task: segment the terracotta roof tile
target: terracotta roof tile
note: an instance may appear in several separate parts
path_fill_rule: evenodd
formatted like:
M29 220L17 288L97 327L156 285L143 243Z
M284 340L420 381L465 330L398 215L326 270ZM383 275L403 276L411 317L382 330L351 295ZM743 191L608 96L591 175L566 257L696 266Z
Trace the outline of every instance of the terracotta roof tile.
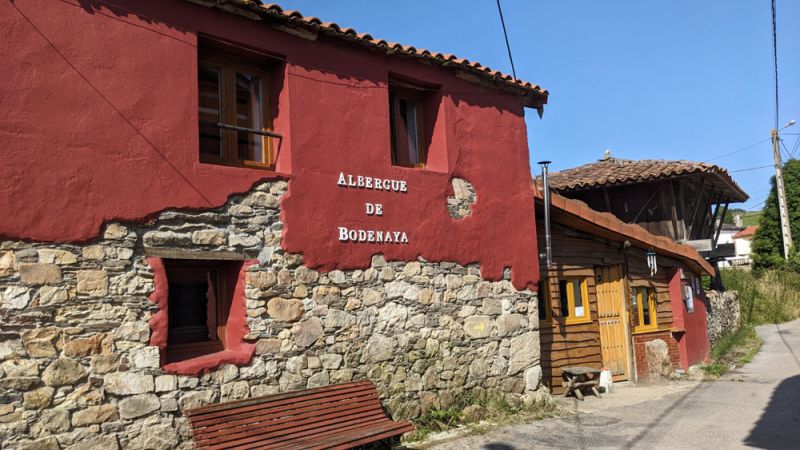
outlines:
M323 22L315 17L305 17L299 11L285 10L275 3L265 4L257 0L186 0L225 10L233 8L256 14L263 19L283 22L290 25L313 30L331 36L355 42L377 50L382 50L389 53L419 58L427 62L462 70L476 75L497 89L518 93L522 96L525 106L536 108L541 111L548 98L548 91L535 84L514 78L510 75L497 71L451 54L433 53L426 49L398 44L375 38L370 34L358 33L351 28L344 28L333 22Z
M709 275L714 275L714 268L692 247L684 244L680 244L666 237L651 234L639 225L625 223L612 214L594 210L590 208L583 202L567 198L556 193L551 193L551 207L617 234L621 238L631 240L633 245L643 248L651 248L658 253L665 254L683 260L693 270L697 272L704 272ZM533 189L534 195L538 200L542 200L542 193L534 184Z
M724 168L712 164L680 160L630 160L615 158L606 159L550 174L550 187L561 194L600 187L604 187L646 182L666 178L694 174L712 174L719 180L719 185L727 191L730 201L745 201L750 197L740 188Z
M740 231L733 236L734 240L735 239L752 236L756 233L758 227L759 226L755 225L753 226L749 226Z

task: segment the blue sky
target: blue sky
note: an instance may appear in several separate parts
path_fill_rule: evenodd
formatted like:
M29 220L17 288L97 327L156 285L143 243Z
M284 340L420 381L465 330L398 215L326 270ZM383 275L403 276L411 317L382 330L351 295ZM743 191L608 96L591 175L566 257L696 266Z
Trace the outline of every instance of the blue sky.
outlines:
M606 148L619 158L707 160L766 139L774 123L774 97L770 1L766 0L704 1L673 0L669 2L639 1L558 1L502 0L502 4L518 77L547 87L551 95L542 120L530 109L526 117L532 164L541 159L552 159L554 171L599 159ZM345 0L287 0L279 3L285 7L388 40L451 53L511 74L495 0L383 1ZM790 119L800 120L800 1L778 0L778 48L781 127ZM746 209L760 209L768 193L770 168L744 170L772 164L771 144L768 140L748 149L710 162L726 167L752 198L743 205ZM791 151L800 131L800 124L784 130L785 145Z

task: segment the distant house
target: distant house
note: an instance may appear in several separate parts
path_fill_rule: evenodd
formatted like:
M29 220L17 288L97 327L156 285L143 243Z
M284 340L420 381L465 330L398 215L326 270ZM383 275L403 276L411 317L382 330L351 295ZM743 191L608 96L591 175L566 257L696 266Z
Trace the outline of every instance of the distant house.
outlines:
M630 160L608 157L599 161L550 174L550 188L566 197L583 201L592 209L611 213L626 223L636 223L651 233L687 243L702 252L709 252L716 248L721 230L717 225L727 210L729 204L746 201L749 197L736 183L725 169L712 164L688 161L648 160Z
M757 230L759 226L750 226L742 229L732 236L732 240L734 247L734 256L726 261L730 266L741 267L749 267L751 263L751 246Z
M648 232L636 225L626 223L607 213L595 211L582 202L553 193L551 201L552 268L540 265L539 307L542 379L556 393L562 393L562 370L570 366L605 367L611 369L614 380L652 380L707 360L709 352L704 295L698 277L713 274L714 268L692 247ZM535 188L539 247L544 250L543 202L541 192Z

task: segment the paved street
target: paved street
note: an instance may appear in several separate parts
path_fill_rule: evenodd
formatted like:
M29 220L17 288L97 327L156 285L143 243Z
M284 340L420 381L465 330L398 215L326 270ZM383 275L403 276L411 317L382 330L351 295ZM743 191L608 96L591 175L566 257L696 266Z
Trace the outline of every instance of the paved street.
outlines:
M430 447L436 449L472 449L505 450L540 448L694 448L723 449L752 447L774 449L800 448L800 319L783 325L765 325L757 329L764 342L762 349L750 364L728 374L715 382L679 383L647 387L624 387L602 399L587 398L585 402L570 399L569 407L580 412L573 415L531 423L498 428L481 435L467 436Z

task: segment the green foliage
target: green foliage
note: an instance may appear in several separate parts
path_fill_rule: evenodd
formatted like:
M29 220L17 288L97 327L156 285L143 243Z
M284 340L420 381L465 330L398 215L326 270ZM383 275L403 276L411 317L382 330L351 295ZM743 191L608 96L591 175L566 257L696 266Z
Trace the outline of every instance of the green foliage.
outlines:
M708 375L714 378L718 377L724 374L732 367L740 366L750 362L760 347L761 341L752 325L745 323L736 331L728 334L720 338L711 349L711 356L712 362L703 366L702 369Z
M724 286L728 289L738 291L742 323L754 325L769 323L780 323L800 317L800 273L788 270L763 270L759 272L736 269L726 269L721 272Z
M794 260L794 264L787 264L783 257L781 228L775 179L773 176L771 182L772 187L764 207L759 223L759 228L755 236L752 247L754 268L758 270L775 269L788 269L800 271L800 257L792 250L790 256ZM790 227L793 237L800 238L800 160L790 160L784 164L783 171Z
M758 225L762 215L762 211L750 211L744 213L742 219L742 226L746 227L756 225Z
M482 417L494 421L503 421L511 418L538 419L555 415L555 406L552 401L526 406L518 401L513 404L509 402L504 394L495 391L476 389L475 391L456 397L452 405L444 409L432 409L422 416L412 420L418 430L403 439L407 441L415 441L425 439L430 433L444 431L467 423L463 413L465 408L476 405L482 407Z
M729 208L722 219L723 223L734 225L734 214L741 214L743 217L746 212L744 209L738 208Z

